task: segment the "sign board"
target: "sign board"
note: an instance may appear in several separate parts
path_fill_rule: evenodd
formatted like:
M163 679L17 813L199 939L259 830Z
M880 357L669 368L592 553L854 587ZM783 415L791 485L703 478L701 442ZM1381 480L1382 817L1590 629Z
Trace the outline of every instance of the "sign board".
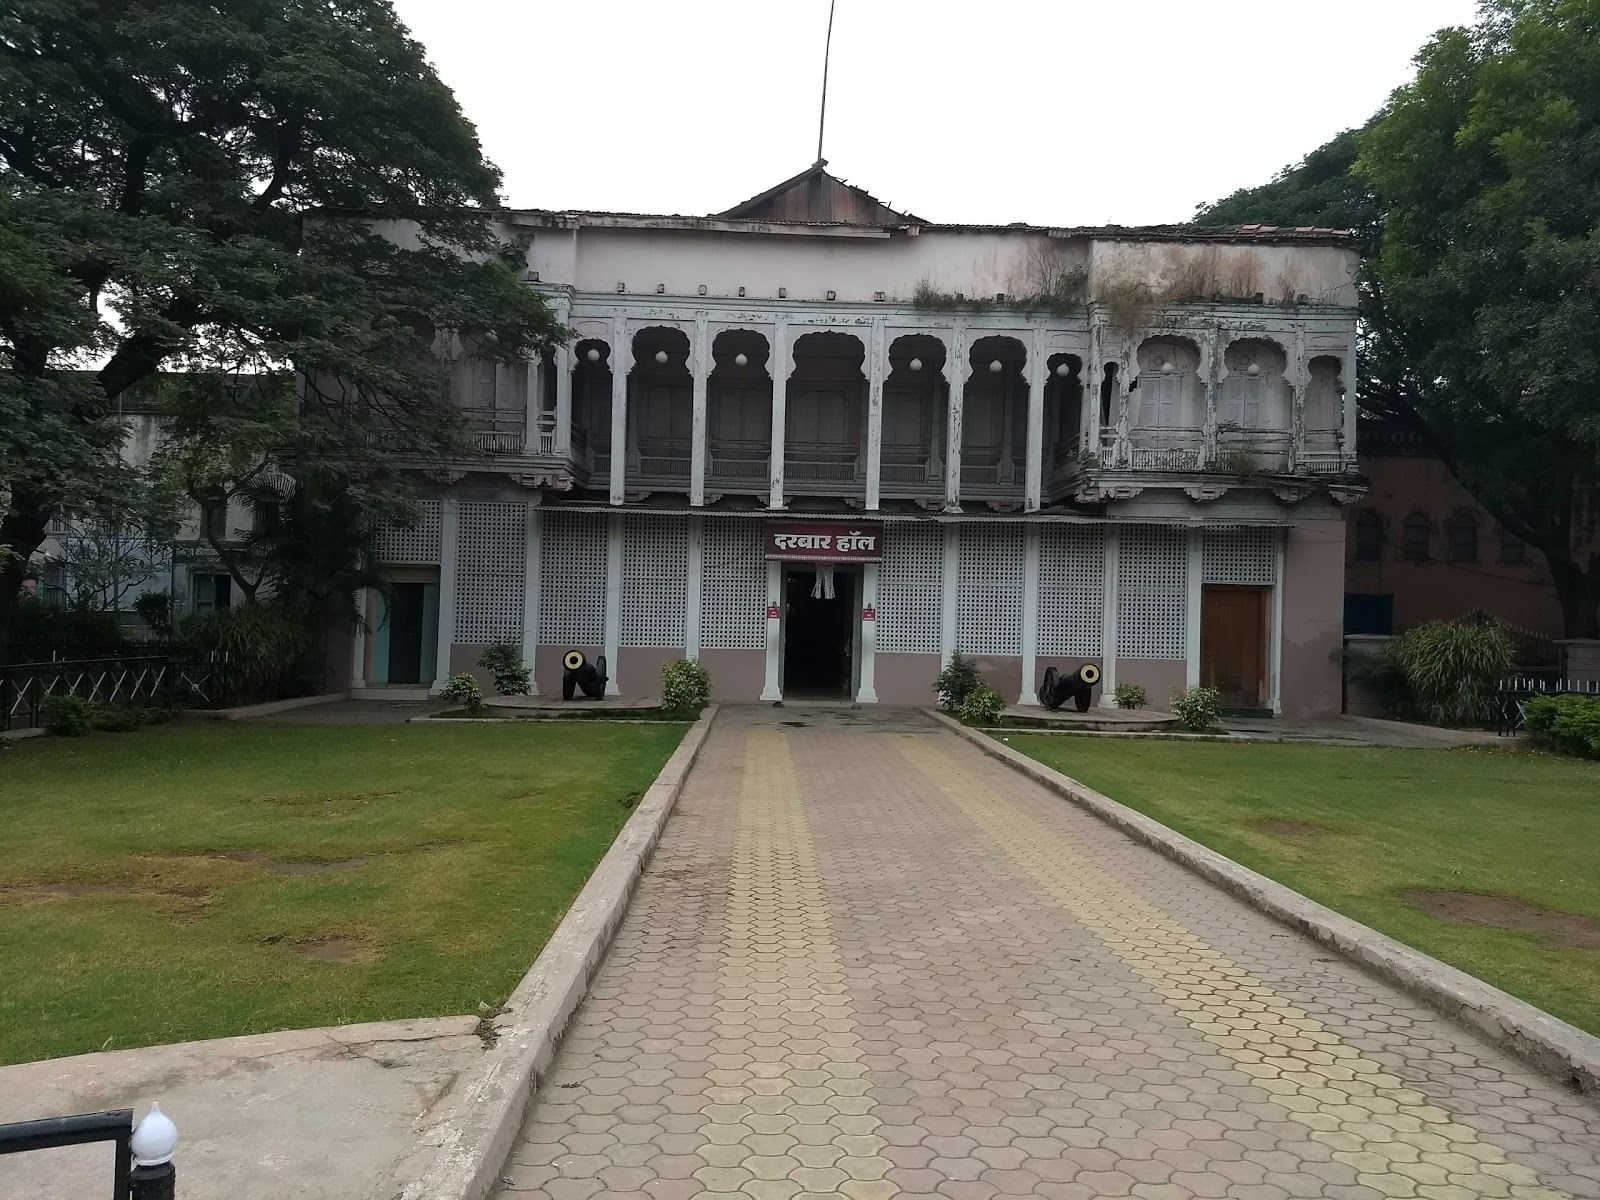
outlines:
M828 563L881 562L883 558L883 525L879 522L777 521L766 524L766 558L792 561Z

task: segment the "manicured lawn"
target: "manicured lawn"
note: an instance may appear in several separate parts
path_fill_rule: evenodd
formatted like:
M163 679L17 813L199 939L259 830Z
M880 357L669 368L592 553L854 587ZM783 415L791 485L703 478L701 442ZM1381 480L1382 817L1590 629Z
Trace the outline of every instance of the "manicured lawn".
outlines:
M1134 741L1013 734L1009 744L1121 802L1327 905L1513 993L1591 1032L1600 1033L1600 764L1488 749L1436 750Z
M380 726L175 724L134 733L22 741L0 760L0 1062L279 1029L405 1017L469 1013L504 1002L685 730L680 726L533 724Z

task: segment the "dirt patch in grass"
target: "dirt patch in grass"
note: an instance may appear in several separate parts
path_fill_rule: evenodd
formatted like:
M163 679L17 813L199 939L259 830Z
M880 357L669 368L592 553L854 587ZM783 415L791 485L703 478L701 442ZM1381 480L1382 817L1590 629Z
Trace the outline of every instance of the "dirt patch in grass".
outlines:
M378 957L372 945L357 937L332 935L309 938L291 938L275 935L264 939L264 944L284 947L308 959L316 961L339 962L372 962Z
M1327 832L1326 828L1311 822L1277 817L1266 817L1253 822L1255 828L1272 836L1294 838L1310 836Z
M1402 893L1402 899L1433 917L1454 923L1487 926L1538 934L1556 945L1581 949L1600 949L1600 921L1578 914L1538 908L1511 897L1461 892L1413 889Z

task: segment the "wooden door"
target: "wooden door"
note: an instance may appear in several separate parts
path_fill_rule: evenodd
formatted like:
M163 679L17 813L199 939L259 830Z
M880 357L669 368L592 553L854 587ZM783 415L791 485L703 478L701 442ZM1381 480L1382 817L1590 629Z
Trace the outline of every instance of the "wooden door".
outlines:
M1201 630L1201 682L1218 690L1223 705L1229 707L1260 707L1266 700L1266 640L1267 588L1207 585L1203 588Z

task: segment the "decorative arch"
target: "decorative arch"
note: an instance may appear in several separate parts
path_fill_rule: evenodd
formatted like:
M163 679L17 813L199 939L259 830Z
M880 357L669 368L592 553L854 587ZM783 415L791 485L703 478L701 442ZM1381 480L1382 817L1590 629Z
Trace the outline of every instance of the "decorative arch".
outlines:
M945 452L947 383L943 377L948 353L945 343L933 335L918 333L899 336L890 343L887 353L888 368L884 384L880 478L881 493L886 496L915 498L942 494Z
M1082 377L1084 366L1082 358L1075 353L1057 352L1046 359L1046 380L1044 402L1044 447L1052 469L1061 469L1072 464L1082 444L1084 385Z
M1029 387L1026 375L1027 349L1021 338L1007 334L990 334L976 339L968 349L968 368L962 393L961 485L963 494L976 494L985 489L1009 489L1025 477L1027 416Z
M1284 431L1292 429L1292 389L1287 377L1289 358L1283 347L1275 340L1258 337L1231 340L1223 355L1224 372L1218 390L1217 419L1220 426L1246 432L1267 430Z
M1357 513L1353 523L1354 542L1353 557L1356 562L1376 562L1381 560L1384 540L1384 522L1381 513L1377 509L1366 508Z
M741 328L718 331L711 343L712 368L707 381L707 477L724 490L741 485L757 494L765 493L769 480L772 397L772 380L768 367L772 349L765 335L755 330Z
M865 473L861 450L865 443L866 396L867 380L863 371L867 347L857 335L834 330L817 330L800 335L792 345L793 368L787 383L785 422L785 487L789 493L854 497L864 494Z
M1136 428L1151 430L1198 429L1204 414L1201 383L1199 373L1202 358L1199 345L1192 339L1178 335L1159 335L1146 338L1140 343L1135 356L1136 375L1130 385L1131 424Z
M1343 360L1337 356L1324 354L1312 357L1308 363L1306 388L1303 409L1303 424L1308 432L1336 431L1342 429L1345 391Z
M690 476L693 436L693 377L689 362L693 347L688 332L673 325L654 324L637 330L631 337L632 366L628 374L627 448L629 476L645 488L687 486Z

